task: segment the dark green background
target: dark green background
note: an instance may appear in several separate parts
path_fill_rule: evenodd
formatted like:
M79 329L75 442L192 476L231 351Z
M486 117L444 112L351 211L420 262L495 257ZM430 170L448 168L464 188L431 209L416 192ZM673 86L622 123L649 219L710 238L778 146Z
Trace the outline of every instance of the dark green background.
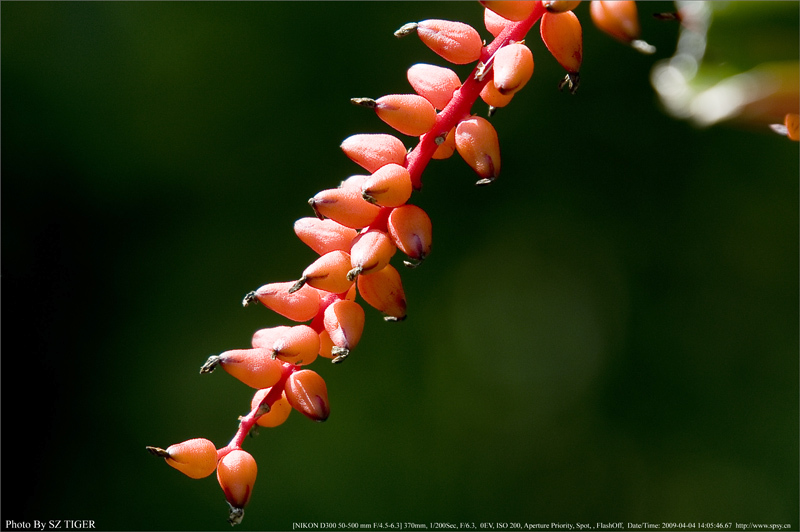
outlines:
M402 272L409 304L409 320L388 325L370 308L363 342L345 365L313 364L328 382L332 416L322 425L294 413L286 424L245 442L259 464L258 481L241 530L281 530L300 522L746 522L799 524L798 510L798 145L768 131L717 127L701 131L663 114L647 78L653 62L673 53L678 25L652 20L648 13L673 9L668 2L641 6L644 36L660 49L655 57L640 56L594 29L585 4L578 9L585 33L583 84L575 97L555 90L563 73L532 32L536 71L530 85L492 119L502 140L502 177L488 189L472 186L476 178L459 157L430 163L414 202L428 211L434 223L434 253L420 269ZM434 18L459 19L482 29L482 9L475 3L2 3L2 520L92 519L101 530L226 530L226 504L214 477L194 482L144 451L202 435L222 447L235 432L237 416L247 412L252 391L222 372L200 377L197 370L209 354L247 345L254 330L287 322L264 308L241 308L242 295L266 282L295 280L315 255L293 236L292 221L312 214L305 200L359 170L337 148L349 134L389 130L367 110L351 107L348 98L410 91L403 72L414 62L444 63L414 38L397 41L391 33L405 22ZM786 3L778 19L763 17L737 31L727 50L733 55L763 34L789 31L777 54L798 58L798 3Z

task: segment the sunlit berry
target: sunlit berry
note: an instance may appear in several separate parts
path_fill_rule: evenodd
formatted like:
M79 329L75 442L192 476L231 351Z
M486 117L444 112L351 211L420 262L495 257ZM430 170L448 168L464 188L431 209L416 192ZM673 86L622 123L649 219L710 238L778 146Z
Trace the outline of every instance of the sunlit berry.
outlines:
M508 20L515 21L520 21L529 17L533 12L536 2L519 0L510 1L504 0L480 0L480 4L496 13L500 16Z
M484 11L484 24L488 31L496 38L505 28L514 22L502 17L490 9L486 8Z
M465 161L481 178L476 184L482 185L489 184L498 177L500 170L500 153L498 136L493 126L486 120L481 117L474 116L460 122L456 128L456 147L458 152Z
M360 192L360 188L343 186L338 188L323 190L310 199L309 203L319 218L325 217L333 220L344 226L356 229L360 229L370 224L377 216L380 211L379 207L371 204L363 199Z
M543 1L543 5L548 12L555 13L562 13L574 10L580 3L580 1L570 0L551 0L547 1Z
M354 240L350 251L351 269L347 275L348 279L354 279L359 275L364 275L378 271L387 265L396 251L396 247L386 232L374 229L360 233Z
M608 1L592 0L590 4L590 15L595 25L601 30L619 41L632 46L640 52L650 54L655 52L655 48L639 39L640 29L636 4L634 0L614 1Z
M370 305L384 314L387 321L398 321L406 318L406 299L400 275L392 265L387 265L382 269L372 274L359 276L357 283L358 290L363 299Z
M412 136L419 136L427 132L434 126L436 118L436 112L432 104L425 97L415 94L390 94L374 100L374 108L378 117L388 125L401 133Z
M211 373L218 364L228 373L245 384L257 389L271 387L280 380L282 362L272 357L273 349L265 348L254 348L252 349L239 349L231 350L210 357L201 369L201 373Z
M166 449L155 447L146 447L150 453L165 459L166 463L193 479L205 478L213 473L217 464L217 452L213 442L204 438L198 438L171 445Z
M513 98L514 92L503 94L497 89L492 80L485 84L481 91L480 96L483 101L492 108L502 108L509 104Z
M416 92L430 101L431 104L437 109L444 109L452 98L454 92L460 88L461 84L457 74L451 69L429 64L419 63L410 67L407 71L407 79Z
M404 165L407 150L401 140L389 134L357 134L349 137L343 141L340 147L347 156L356 163L371 173L388 163Z
M305 217L297 220L294 225L294 230L299 239L320 255L336 250L347 251L352 240L357 234L357 230L342 225L331 219L320 219L312 217Z
M455 64L466 64L479 60L483 45L481 37L475 29L465 23L443 20L431 19L415 23L406 24L394 34L399 37L407 35L416 31L420 39L433 51L446 60Z
M363 198L372 203L385 207L397 207L407 202L413 192L410 174L406 168L396 164L390 163L375 171L362 185L361 189Z
M347 278L347 274L351 269L350 254L340 250L335 250L321 256L304 270L302 276L288 291L292 292L298 290L306 284L318 289L337 294L342 293L350 289L353 281Z
M259 426L268 427L275 427L280 425L287 420L291 412L292 408L286 397L285 390L282 390L280 396L273 403L267 412L259 416L256 421ZM251 409L255 409L260 405L272 388L259 389L254 395L251 401Z
M279 360L296 365L306 365L310 364L317 358L319 351L319 336L317 332L309 326L303 325L300 325L289 328L279 335L272 344L273 353Z
M357 345L362 335L365 321L365 315L362 307L354 301L340 300L327 307L324 313L324 328L328 333L333 344L332 353L334 357L333 362L338 363L345 359Z
M579 81L579 72L582 61L582 30L579 20L575 14L570 11L560 13L544 13L540 23L540 33L544 43L552 55L568 73L565 81L560 84L559 89L568 84L572 93L576 92Z
M263 328L256 331L253 335L251 341L252 348L263 348L272 349L274 343L279 337L291 328L287 326L274 326L276 327ZM315 290L313 288L309 287L311 290Z
M501 94L513 94L522 89L531 77L534 70L534 63L533 56L529 48L521 43L513 43L502 48L495 53L493 83Z
M219 462L217 469L217 479L230 506L229 522L233 525L241 523L244 513L244 508L249 502L257 475L257 465L254 458L246 451L239 449L234 449L224 456Z
M390 237L397 247L410 258L418 262L406 264L412 266L425 259L430 254L432 241L432 223L426 212L416 205L407 204L392 211L389 216L387 223L387 227Z
M438 145L432 156L432 158L437 160L446 159L452 156L456 149L455 142L455 127L453 127L443 139L435 139Z
M245 296L243 303L246 307L250 302L257 301L281 315L295 321L306 321L312 319L319 312L320 300L318 293L312 287L305 287L290 294L288 290L296 283L290 282L271 283L263 286ZM308 218L315 221L321 222L321 220Z
M330 409L326 384L322 377L313 371L305 369L292 373L286 381L285 390L286 396L292 407L310 419L320 422L325 420L329 417Z

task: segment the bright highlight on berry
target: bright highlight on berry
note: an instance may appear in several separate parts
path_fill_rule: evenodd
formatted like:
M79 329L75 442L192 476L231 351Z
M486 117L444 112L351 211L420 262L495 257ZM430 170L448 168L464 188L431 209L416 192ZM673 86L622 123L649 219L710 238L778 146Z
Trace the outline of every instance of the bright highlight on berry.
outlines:
M257 466L254 458L244 450L234 449L224 456L220 461L217 468L217 477L226 499L230 506L229 521L231 525L239 524L244 516L244 509L249 502L257 475Z
M204 438L198 438L171 445L166 449L155 447L145 447L151 454L164 458L167 464L194 479L205 478L213 473L217 465L217 452L213 442Z

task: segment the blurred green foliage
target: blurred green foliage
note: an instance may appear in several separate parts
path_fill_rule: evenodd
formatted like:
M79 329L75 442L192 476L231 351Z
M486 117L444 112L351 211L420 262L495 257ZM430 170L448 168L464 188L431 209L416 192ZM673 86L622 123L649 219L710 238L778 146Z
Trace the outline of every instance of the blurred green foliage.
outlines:
M489 188L475 188L471 171L460 159L432 162L413 201L427 210L434 222L434 253L420 269L402 272L409 304L409 320L388 325L370 308L363 343L342 366L314 363L328 383L333 416L318 426L297 415L245 444L259 463L259 476L241 530L290 530L293 522L570 521L762 522L798 524L798 145L769 132L695 128L662 114L648 80L649 67L673 51L678 25L652 20L649 13L673 9L669 2L641 6L643 37L659 48L655 57L642 56L602 35L591 25L586 4L577 9L585 30L583 84L575 97L555 89L563 74L533 33L528 41L538 62L531 84L493 118L504 154L502 177ZM462 20L482 29L482 8L463 2L253 3L2 3L2 153L3 427L2 520L93 519L100 530L224 530L227 508L214 478L192 482L144 451L202 435L222 447L235 432L237 416L247 412L251 391L222 372L200 377L198 369L208 355L247 345L253 330L286 322L263 308L240 308L241 296L264 283L296 279L314 255L293 236L292 221L311 214L306 199L359 170L340 153L338 144L352 133L389 131L370 112L350 106L348 98L410 91L403 71L414 62L443 63L415 39L396 40L391 33L405 22L434 18ZM757 19L759 35L785 35L779 58L798 57L798 3L792 17ZM752 51L750 42L733 41L730 48Z

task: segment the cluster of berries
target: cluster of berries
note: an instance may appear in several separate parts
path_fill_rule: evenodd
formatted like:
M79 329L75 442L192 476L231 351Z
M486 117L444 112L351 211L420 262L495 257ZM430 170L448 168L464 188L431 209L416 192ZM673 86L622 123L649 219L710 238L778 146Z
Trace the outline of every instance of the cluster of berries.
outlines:
M230 524L239 524L252 492L257 470L255 459L240 446L254 426L274 427L283 423L294 409L316 422L327 420L330 410L326 383L318 373L305 367L321 356L339 364L348 357L361 338L366 315L356 296L385 315L390 322L406 318L406 300L399 273L389 262L398 249L406 255L405 265L415 268L431 253L432 221L422 209L409 203L413 190L421 188L421 175L431 158L444 159L456 152L477 172L480 186L496 180L501 168L498 135L488 120L470 113L479 96L493 110L506 106L531 77L534 69L533 55L523 39L535 23L541 19L541 37L550 52L568 73L558 87L577 91L582 54L582 31L574 10L580 1L485 1L485 26L495 39L487 46L474 28L459 22L432 19L405 25L394 34L400 37L415 33L432 51L453 64L478 64L463 84L452 69L428 64L415 64L407 70L407 79L417 94L392 94L375 99L355 98L352 103L373 109L380 119L402 134L418 138L418 145L409 152L401 140L389 134L356 134L342 141L342 151L369 174L350 176L336 188L321 191L308 201L317 217L301 218L294 223L295 234L320 256L304 270L297 281L269 283L244 296L244 306L258 302L290 320L302 324L261 329L253 335L250 348L230 350L210 357L200 370L208 374L218 367L256 390L249 414L239 419L239 429L229 444L218 450L208 439L192 439L166 448L148 447L149 451L192 478L203 478L215 472L230 507ZM640 42L635 2L592 2L591 15L596 25L618 39L631 44Z

